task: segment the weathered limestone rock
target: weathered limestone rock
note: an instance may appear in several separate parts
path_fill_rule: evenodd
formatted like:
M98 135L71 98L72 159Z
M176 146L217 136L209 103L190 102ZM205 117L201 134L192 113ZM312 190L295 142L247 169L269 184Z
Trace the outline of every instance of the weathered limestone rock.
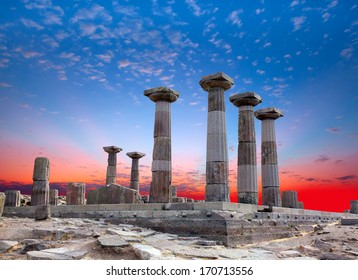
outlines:
M66 204L69 205L85 205L85 183L77 183L71 182L67 184L66 200Z
M49 201L50 205L58 205L58 190L56 189L50 189L49 196Z
M114 183L115 185L116 181L116 177L117 171L116 167L117 163L117 153L118 153L123 150L122 149L118 147L114 146L105 146L107 147L103 147L104 151L108 153L108 163L106 177L106 185L107 185Z
M162 255L161 251L151 246L140 244L133 244L132 247L133 248L136 255L142 260L146 260L161 259Z
M5 206L10 207L20 207L21 201L21 195L20 191L16 190L6 190L5 192L6 198L5 202Z
M145 196L142 195L141 197L141 201L144 203L149 203L149 195L145 195Z
M214 74L205 76L200 80L200 85L204 90L208 92L208 111L207 134L206 170L206 201L229 201L230 199L228 179L228 152L226 127L225 104L225 99L224 92L229 89L230 89L233 84L233 79L221 72Z
M192 198L187 198L187 202L190 203L194 202L194 199Z
M126 187L115 184L111 184L111 185L99 188L98 195L98 204L119 204L124 203L124 204L128 203L131 204L136 203L140 203L140 196L139 196L137 191Z
M51 217L51 209L50 205L38 205L35 210L35 220L45 220Z
M138 194L140 190L139 187L139 159L145 156L145 153L138 152L134 151L136 152L128 152L126 155L132 159L131 175L130 188L138 191Z
M358 200L351 200L350 203L350 213L357 214L358 214Z
M97 242L103 247L120 247L118 248L128 247L131 245L121 237L118 235L104 235L99 237L98 236Z
M5 193L1 192L0 193L0 216L1 218L4 209L6 197Z
M31 206L41 205L45 205L49 203L49 178L50 170L49 159L44 157L37 157L35 160L33 176L33 181L34 181L32 189L31 200Z
M262 102L262 98L254 92L246 92L244 93L231 95L230 100L235 106L239 108L238 137L239 142L238 147L238 160L237 179L238 201L240 203L253 204L257 205L258 203L257 165L256 158L256 141L254 119L254 107Z
M188 200L184 197L173 197L172 200L173 203L186 203L187 201Z
M150 188L150 203L158 203L162 202L165 203L170 201L170 193L169 188L171 184L172 177L171 152L171 104L177 100L179 96L178 92L165 87L158 87L150 89L144 91L144 95L150 98L150 100L156 103L155 121L154 130L154 145L153 150L152 173L152 180Z
M18 243L17 241L5 240L0 240L0 253L5 253L13 247L17 245Z
M98 204L98 201L99 193L98 189L92 189L94 190L89 190L87 194L87 204Z
M282 207L291 208L299 208L298 205L298 199L297 192L292 190L288 190L290 191L283 191L282 194Z
M272 206L281 206L281 202L279 184L278 162L277 157L277 148L276 141L275 124L275 120L283 116L283 113L279 110L270 106L269 108L260 109L255 112L255 117L262 121L261 134L262 139L261 148L262 193L262 204Z

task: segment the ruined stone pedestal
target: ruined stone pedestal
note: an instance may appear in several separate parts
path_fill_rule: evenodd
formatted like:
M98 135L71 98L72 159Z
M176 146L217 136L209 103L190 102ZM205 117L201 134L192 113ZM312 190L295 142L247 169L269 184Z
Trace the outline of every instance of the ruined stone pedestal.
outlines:
M42 205L50 204L49 203L49 176L50 172L49 159L44 157L37 157L35 160L33 176L33 181L34 181L32 189L31 200L31 206Z
M254 119L254 107L262 102L262 98L254 92L246 92L244 93L231 95L230 100L235 106L239 108L238 135L238 160L237 179L238 201L240 203L253 204L257 205L258 203L257 165L256 158L256 141Z
M130 188L135 190L139 192L139 159L145 156L145 153L137 152L130 152L126 154L128 155L127 156L131 158L132 160L131 175Z
M71 182L67 184L66 200L66 204L69 205L85 205L85 183L77 183Z
M103 147L104 151L108 153L108 163L106 177L106 185L113 184L111 183L115 184L116 182L116 177L117 171L116 167L117 163L117 153L118 153L123 150L122 149L118 147L114 146L105 146L107 147Z
M262 184L262 204L272 206L281 206L281 202L279 184L278 162L277 157L276 132L275 131L275 120L283 116L283 113L279 110L270 106L269 108L260 109L255 112L256 118L262 121L261 132L261 162Z
M6 190L5 193L6 198L5 202L5 206L8 207L20 207L21 203L21 195L20 191L16 190Z
M89 190L87 194L87 204L98 204L98 197L99 193L98 189L92 189L94 190Z
M99 188L98 191L98 204L127 204L140 203L140 197L137 191L132 189L128 188L115 184L111 184L111 185L104 187Z
M358 214L358 200L351 200L350 203L350 213L354 214Z
M51 208L49 204L45 205L40 205L36 206L35 213L35 220L45 220L51 217Z
M50 189L49 196L49 201L50 205L56 205L54 206L58 205L58 190L56 189Z
M166 202L170 201L169 187L170 187L172 178L171 151L171 103L175 102L179 97L179 93L171 89L164 87L159 87L150 89L144 91L144 95L150 98L150 100L156 103L154 134L153 160L152 163L152 180L150 188L150 203Z
M292 190L288 190L290 191L283 191L282 194L282 207L291 208L299 208L299 206L297 192Z
M6 197L5 193L1 192L0 193L0 216L1 218L4 209Z
M233 79L221 72L211 75L205 76L200 80L200 85L204 90L208 92L208 110L207 133L206 169L206 178L205 201L230 201L230 193L228 181L228 157L227 138L226 127L225 104L225 99L224 92L229 89L230 89L233 84Z

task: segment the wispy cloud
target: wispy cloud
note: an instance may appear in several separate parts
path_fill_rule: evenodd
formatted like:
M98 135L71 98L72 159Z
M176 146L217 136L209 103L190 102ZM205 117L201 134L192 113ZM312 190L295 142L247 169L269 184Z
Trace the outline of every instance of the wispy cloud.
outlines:
M343 131L341 129L336 127L331 127L333 128L327 128L326 131L332 133L340 133Z
M107 11L105 8L97 4L93 4L91 8L87 9L87 8L80 9L74 16L71 20L71 21L75 23L82 20L93 20L97 18L99 18L107 22L111 22L112 21L112 17Z
M227 22L231 22L232 25L236 25L236 26L240 27L242 26L242 22L239 16L239 15L243 13L243 10L241 9L237 10L236 10L230 13L227 19Z
M293 25L294 26L293 31L296 31L301 29L303 24L304 24L307 18L304 16L298 16L300 17L295 17L291 19L291 21Z
M340 54L343 58L347 59L347 60L351 58L353 54L353 49L351 46L350 48L346 48L341 51Z
M326 155L320 155L318 159L316 160L315 161L315 162L320 163L325 162L329 160L330 160L328 156Z
M0 87L6 88L10 88L14 86L8 83L0 82Z
M352 180L357 178L357 176L353 175L345 175L347 176L337 177L335 178L338 180L343 181Z
M20 20L23 25L27 28L34 28L38 30L40 30L44 29L44 27L34 21L29 19L21 18Z
M198 4L197 4L195 0L185 0L185 1L188 5L189 7L193 12L195 16L200 16L204 14L205 12L205 10L204 12Z

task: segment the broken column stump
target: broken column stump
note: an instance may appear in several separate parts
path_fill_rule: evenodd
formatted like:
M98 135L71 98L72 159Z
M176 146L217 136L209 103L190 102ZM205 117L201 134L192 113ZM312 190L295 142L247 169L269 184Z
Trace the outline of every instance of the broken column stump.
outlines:
M16 190L6 190L5 192L6 198L5 203L5 207L20 207L21 203L21 195L20 191Z
M66 204L69 205L85 205L85 183L77 183L71 182L67 184L66 200Z
M35 160L33 175L33 181L34 181L32 189L31 200L31 206L41 205L45 205L49 203L49 176L50 172L49 159L44 157L37 157Z

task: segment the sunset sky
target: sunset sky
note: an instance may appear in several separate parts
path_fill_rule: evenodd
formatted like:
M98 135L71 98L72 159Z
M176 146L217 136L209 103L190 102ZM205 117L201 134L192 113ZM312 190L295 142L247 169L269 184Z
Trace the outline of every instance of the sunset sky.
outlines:
M140 160L141 194L147 193L151 179L151 166L155 104L143 95L143 90L159 86L167 86L180 92L180 99L172 104L172 139L173 185L178 186L179 195L200 199L204 199L207 108L207 94L198 84L202 76L222 71L234 79L234 86L225 93L229 154L231 199L237 201L236 179L238 132L238 109L229 102L229 95L254 90L264 101L256 109L274 106L284 111L284 117L276 121L281 190L297 190L299 200L304 202L305 208L335 211L349 210L349 200L358 199L358 67L357 59L358 29L358 6L354 0L302 1L205 1L201 0L101 1L80 1L22 0L18 1L1 1L0 18L0 190L17 189L30 194L34 159L41 156L50 158L50 186L63 192L67 183L72 181L85 182L88 188L104 185L108 157L101 147L111 145L120 146L124 150L118 154L118 183L129 187L131 160L125 154L132 151L144 152L147 156ZM256 119L257 157L260 166L261 123ZM259 173L259 188L261 188L261 171Z

